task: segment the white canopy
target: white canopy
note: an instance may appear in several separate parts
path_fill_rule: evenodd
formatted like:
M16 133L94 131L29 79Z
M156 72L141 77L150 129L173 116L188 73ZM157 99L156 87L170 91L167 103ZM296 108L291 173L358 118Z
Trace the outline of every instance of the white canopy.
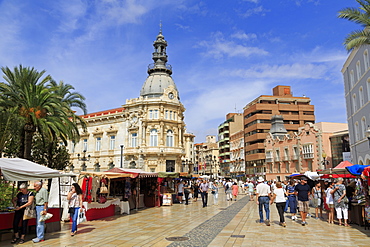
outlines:
M12 181L31 181L35 180L52 178L61 176L60 172L52 169L24 159L18 158L0 158L0 167L1 173L4 177L5 180Z

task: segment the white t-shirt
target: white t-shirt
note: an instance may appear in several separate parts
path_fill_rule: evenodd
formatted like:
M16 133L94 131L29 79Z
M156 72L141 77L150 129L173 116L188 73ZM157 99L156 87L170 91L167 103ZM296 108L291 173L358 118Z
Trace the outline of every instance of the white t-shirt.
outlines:
M275 202L277 203L286 202L285 195L285 190L282 188L275 188L273 193L276 195Z
M326 194L326 204L334 204L334 203L333 194L332 196L331 192L333 189L329 187L325 192Z
M178 193L183 193L183 186L184 186L181 182L178 186Z

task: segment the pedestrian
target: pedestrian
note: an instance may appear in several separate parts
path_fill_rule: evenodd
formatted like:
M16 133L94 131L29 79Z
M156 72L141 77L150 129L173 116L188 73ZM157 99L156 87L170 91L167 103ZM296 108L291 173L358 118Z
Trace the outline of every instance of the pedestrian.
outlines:
M330 224L334 224L334 201L333 194L331 193L334 187L334 182L330 182L328 185L328 187L325 192L326 196L326 203L328 207L328 223Z
M199 188L201 195L203 204L203 208L207 206L208 197L208 193L209 185L205 179L202 180L204 181L200 184Z
M39 181L34 183L34 188L36 192L35 196L36 210L36 229L37 237L31 240L35 243L44 241L45 221L39 221L41 215L45 215L47 214L48 204L48 195L49 195L48 191L44 188L41 186L43 185L42 181Z
M354 195L355 197L356 191L356 181L352 181L352 182L347 185L349 186L346 186L346 196L348 199L348 223L351 223L351 219L350 217L351 213L350 213L352 209L352 202Z
M250 196L250 200L253 201L254 201L254 185L252 181L249 181L248 186L248 191Z
M238 200L237 199L239 187L235 181L234 184L232 186L232 194L234 198L234 201Z
M298 205L302 221L302 226L304 226L307 224L306 219L309 208L309 197L311 189L309 185L307 183L307 179L306 177L302 177L301 180L301 182L295 186L295 193L297 194L298 200Z
M276 203L276 207L279 215L280 220L279 225L286 227L286 225L284 215L284 210L286 202L286 192L284 188L283 187L281 182L277 182L273 193L273 197L272 200Z
M333 190L331 192L334 198L334 206L337 213L337 217L339 222L339 225L342 225L342 218L344 218L344 226L349 226L348 223L348 200L346 196L346 190L344 185L343 184L343 178L338 178Z
M177 188L178 192L177 197L180 204L182 203L183 197L183 192L184 182L182 181L181 180L178 184Z
M290 207L290 213L292 214L291 218L293 221L297 220L296 211L297 213L297 198L295 192L295 186L296 186L294 181L292 179L287 187L287 192L288 198L287 198L289 209ZM286 210L284 211L287 211L287 207Z
M73 236L76 234L77 230L77 221L80 209L82 206L83 198L82 194L83 194L82 190L78 184L77 183L73 183L69 192L67 196L67 200L69 201L69 208L70 216L72 220L72 225L71 234L69 235Z
M315 215L317 220L319 217L319 210L320 212L320 218L322 218L323 205L322 200L323 196L321 195L323 194L320 182L317 182L315 186L313 187L311 192L312 194L313 205L315 209Z
M198 198L199 192L199 185L198 181L194 181L193 188L193 193L194 197L193 201L196 202Z
M187 182L189 181L185 182L184 186L183 190L184 188L185 201L185 205L188 205L189 203L189 196L191 187L189 182Z
M226 197L227 201L232 200L232 187L233 185L231 181L230 180L227 180L226 184L225 182L225 189Z
M217 182L215 182L211 184L211 192L213 196L214 200L213 206L214 205L218 205L218 186Z
M257 180L258 184L256 187L256 202L259 207L260 223L264 223L263 212L263 208L264 208L266 215L266 225L270 227L270 215L269 202L270 204L272 203L271 196L271 190L269 185L263 183L264 179L261 177Z
M28 219L24 219L24 214L26 207L31 206L34 200L34 193L30 191L28 191L28 186L24 183L22 183L19 187L20 192L12 199L12 202L14 206L14 212L13 227L14 237L12 241L11 240L11 244L16 244L18 241L18 244L23 244L25 241L25 235L27 232ZM19 234L19 223L21 220L21 230Z

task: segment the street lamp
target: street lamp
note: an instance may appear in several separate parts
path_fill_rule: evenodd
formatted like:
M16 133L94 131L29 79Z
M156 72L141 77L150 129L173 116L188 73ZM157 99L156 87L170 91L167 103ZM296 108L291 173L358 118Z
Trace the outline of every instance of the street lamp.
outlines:
M82 171L86 171L86 161L89 161L91 156L89 154L86 158L86 150L83 150L83 155L81 159L80 154L77 154L79 162L80 161L82 161L81 169Z
M323 165L323 169L326 169L326 159L327 155L323 150L322 156L323 160L322 165Z
M120 146L121 149L120 158L121 156L120 161L120 168L123 168L123 150L124 146L122 143Z

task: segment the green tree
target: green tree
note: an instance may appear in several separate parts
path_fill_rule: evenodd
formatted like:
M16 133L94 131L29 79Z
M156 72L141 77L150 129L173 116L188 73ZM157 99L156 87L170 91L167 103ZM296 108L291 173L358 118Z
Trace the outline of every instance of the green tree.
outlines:
M2 104L9 109L13 109L23 123L22 129L20 133L20 146L19 157L32 160L31 155L32 144L35 133L39 133L45 145L59 142L61 139L66 145L68 140L75 141L79 139L78 122L84 127L86 126L81 118L70 108L74 106L82 107L85 112L87 108L83 102L84 99L82 95L71 97L75 94L69 90L74 89L69 84L67 88L64 84L56 84L52 79L50 75L44 77L45 71L38 72L33 68L20 66L11 71L8 67L2 68L4 75L3 77L7 83L0 83L0 92Z
M345 39L344 44L347 50L350 51L355 48L359 47L363 45L370 44L370 0L355 0L360 4L360 8L354 8L352 7L346 8L338 12L338 18L346 19L362 26L364 28L361 30L356 30L349 33Z

